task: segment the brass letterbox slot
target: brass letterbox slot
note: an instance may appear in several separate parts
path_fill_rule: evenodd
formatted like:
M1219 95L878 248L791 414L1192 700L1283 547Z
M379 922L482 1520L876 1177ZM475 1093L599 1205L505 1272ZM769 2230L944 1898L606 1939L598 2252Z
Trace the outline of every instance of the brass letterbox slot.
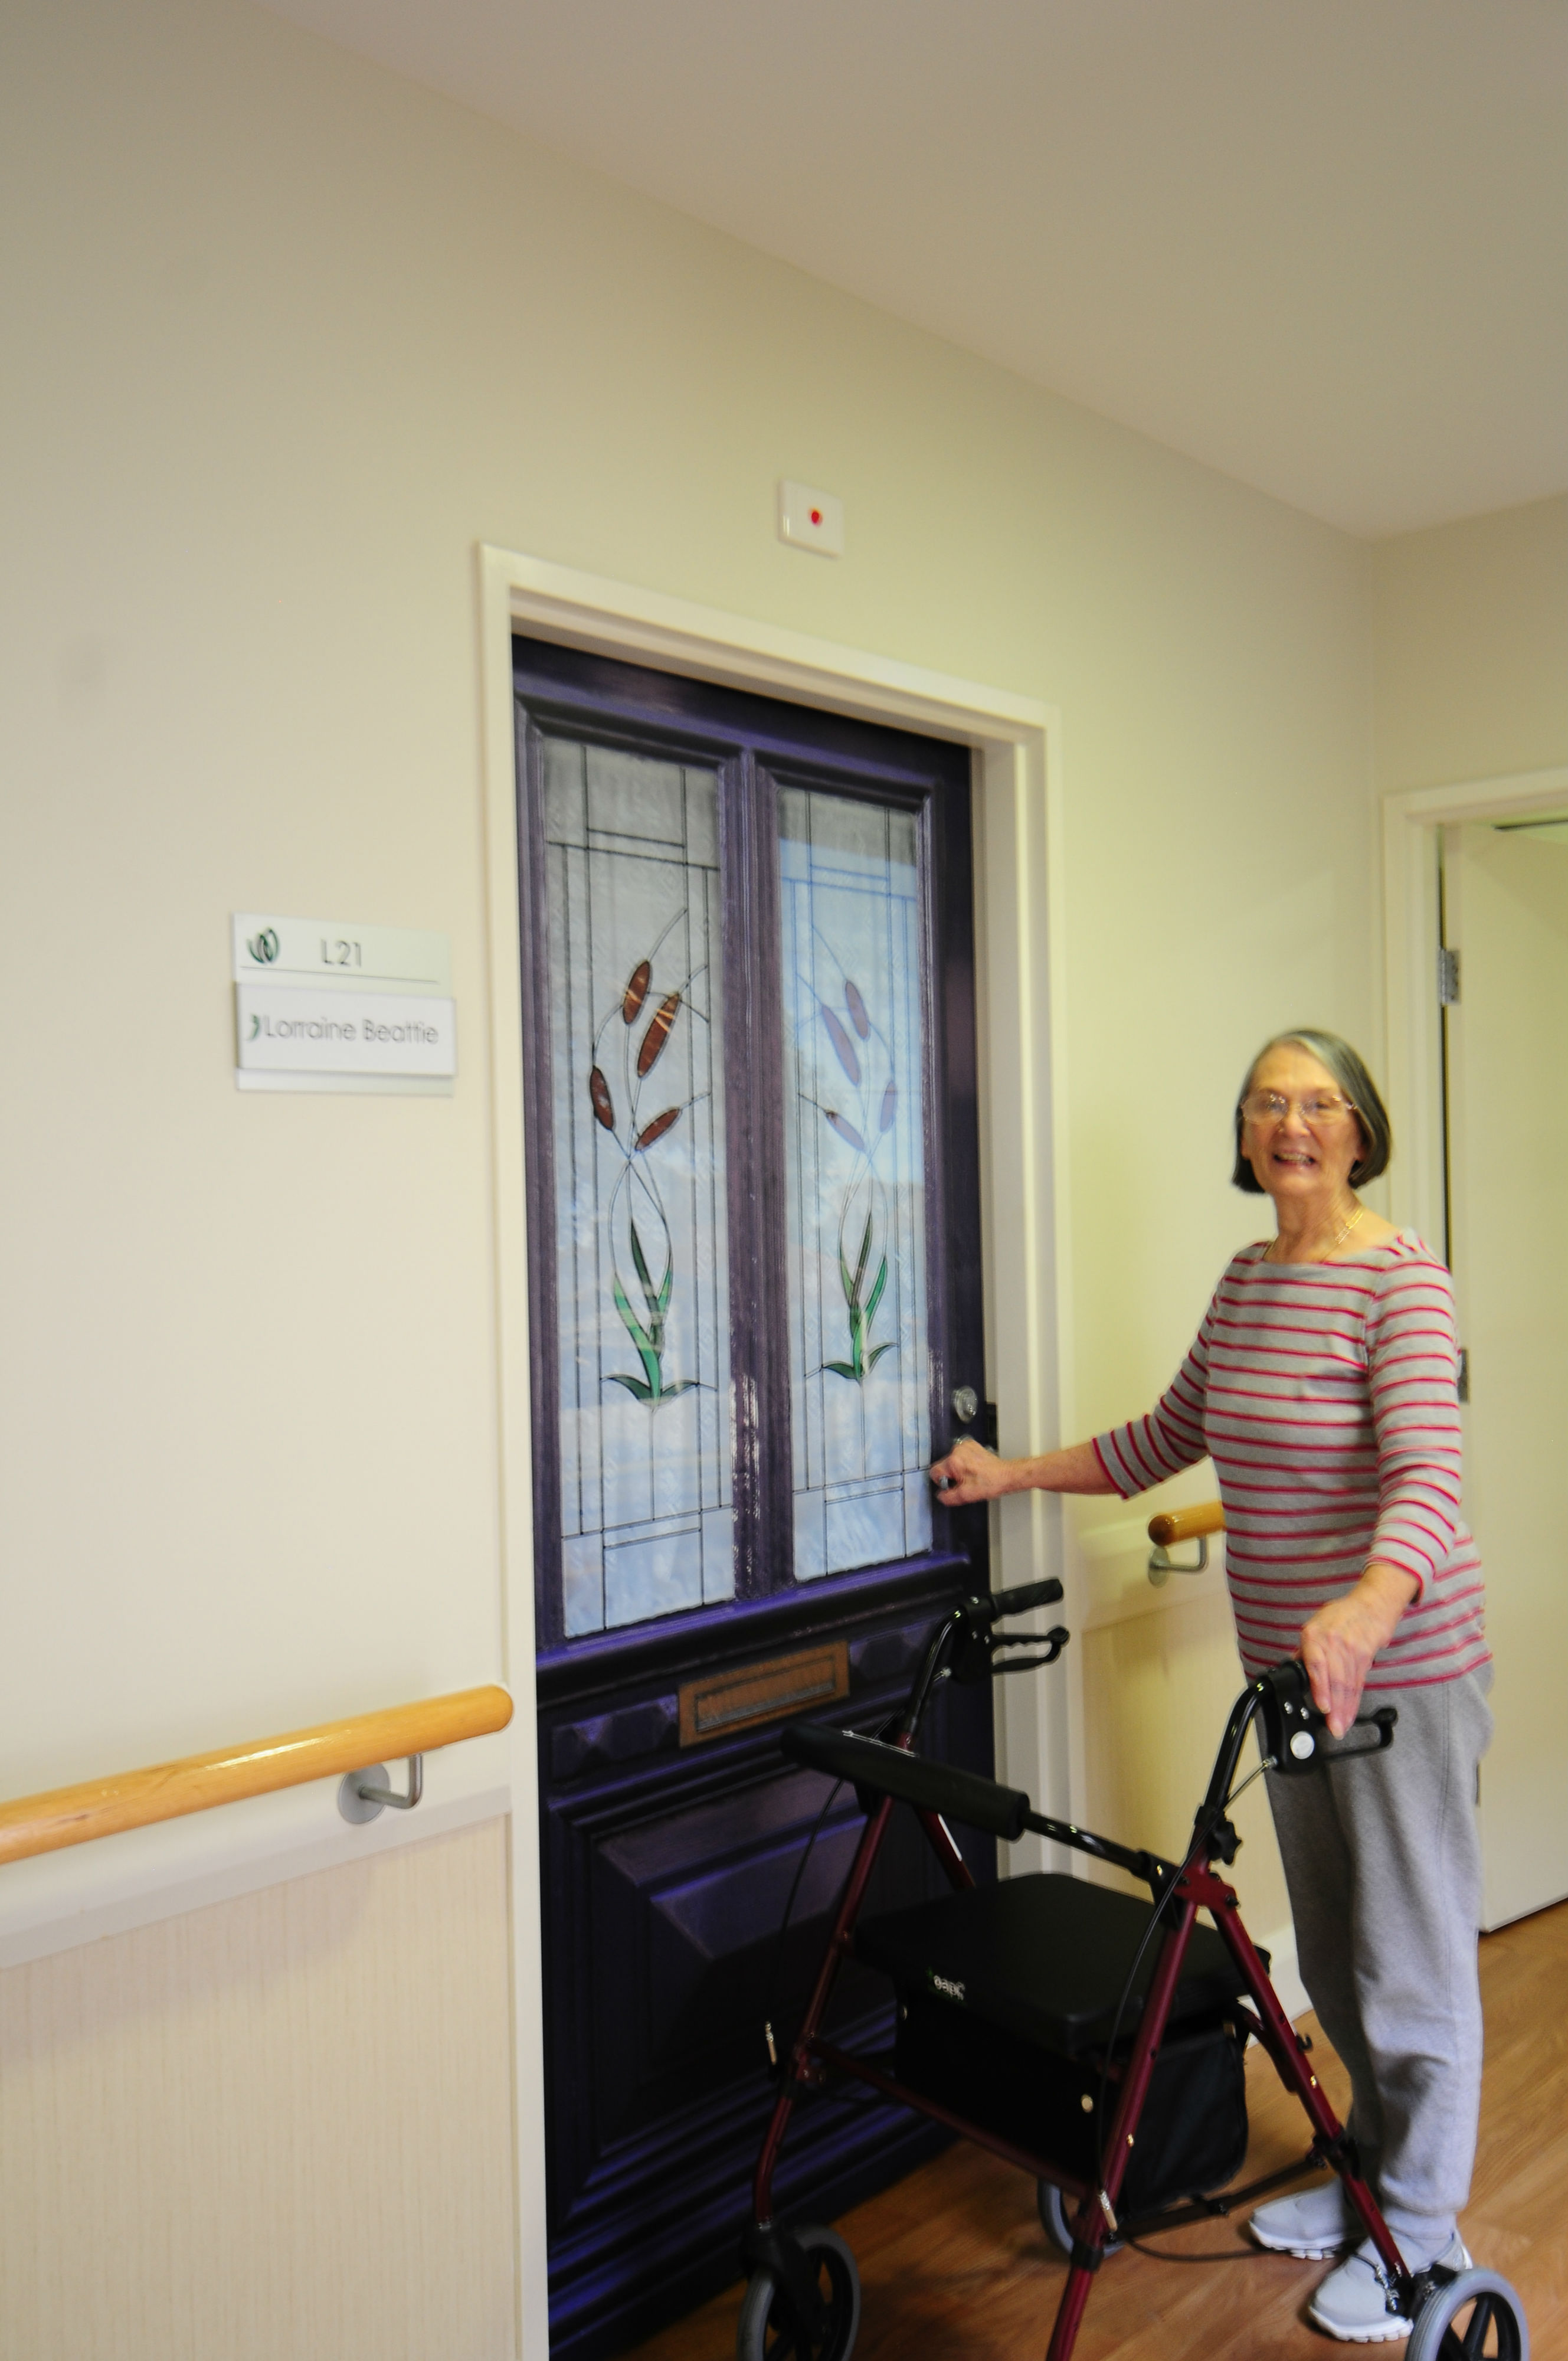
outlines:
M682 1748L841 1698L849 1694L848 1645L839 1639L756 1664L696 1678L682 1685L679 1691L679 1738Z

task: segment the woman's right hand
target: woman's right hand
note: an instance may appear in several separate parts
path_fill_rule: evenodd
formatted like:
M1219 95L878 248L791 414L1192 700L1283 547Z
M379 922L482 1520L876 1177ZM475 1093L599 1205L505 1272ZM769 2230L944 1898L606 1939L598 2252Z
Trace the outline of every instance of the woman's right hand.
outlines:
M944 1507L957 1508L990 1499L1015 1488L1011 1478L1011 1464L968 1437L960 1439L946 1456L931 1466L930 1477Z

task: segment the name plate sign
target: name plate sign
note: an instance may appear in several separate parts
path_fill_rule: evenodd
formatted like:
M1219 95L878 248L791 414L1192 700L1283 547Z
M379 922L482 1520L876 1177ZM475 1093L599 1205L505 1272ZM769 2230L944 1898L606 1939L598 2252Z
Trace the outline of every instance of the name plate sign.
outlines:
M243 1090L451 1094L456 1070L455 1003L450 996L450 939L433 932L247 913L233 916L231 939L236 1001L236 1084Z
M255 914L235 914L231 921L235 980L298 984L312 983L367 990L388 989L450 994L450 938L435 932Z
M456 1071L455 1003L448 997L300 990L245 983L236 987L240 1071L398 1075L451 1078Z

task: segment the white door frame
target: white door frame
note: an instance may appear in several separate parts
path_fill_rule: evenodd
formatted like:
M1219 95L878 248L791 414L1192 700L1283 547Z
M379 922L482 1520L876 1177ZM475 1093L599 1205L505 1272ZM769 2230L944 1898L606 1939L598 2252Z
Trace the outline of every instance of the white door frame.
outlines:
M1437 988L1439 832L1444 826L1568 809L1568 766L1388 794L1384 799L1384 883L1388 1106L1398 1152L1390 1175L1391 1218L1442 1244L1445 1145L1442 1132L1442 1030Z
M958 741L974 749L981 1144L988 1392L999 1404L1001 1446L1009 1454L1047 1450L1071 1428L1065 1161L1064 953L1059 713L1043 703L501 549L479 548L504 1665L513 1695L511 1861L520 2351L539 2361L548 2353L545 2257L528 1304L511 635L519 628L536 637ZM1071 1648L1049 1682L1007 1684L997 1690L999 1771L1058 1817L1081 1818L1083 1778L1079 1652ZM1080 1567L1068 1562L1060 1504L1036 1492L1000 1503L993 1528L997 1579L1014 1584L1055 1571L1068 1583L1066 1619L1079 1629ZM1037 1839L1014 1849L1014 1869L1043 1864Z

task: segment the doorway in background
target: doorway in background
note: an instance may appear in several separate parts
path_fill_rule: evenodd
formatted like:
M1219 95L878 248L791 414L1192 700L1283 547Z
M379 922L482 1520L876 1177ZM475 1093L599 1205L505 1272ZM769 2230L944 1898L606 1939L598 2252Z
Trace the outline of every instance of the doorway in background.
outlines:
M1553 1487L1568 1419L1568 819L1532 817L1451 825L1442 829L1442 940L1451 955L1443 1012L1448 1242L1466 1360L1465 1496L1486 1579L1497 1730L1480 1775L1486 1925L1493 1928L1568 1895L1568 1718L1562 1707L1562 1666L1568 1662L1568 1544Z

